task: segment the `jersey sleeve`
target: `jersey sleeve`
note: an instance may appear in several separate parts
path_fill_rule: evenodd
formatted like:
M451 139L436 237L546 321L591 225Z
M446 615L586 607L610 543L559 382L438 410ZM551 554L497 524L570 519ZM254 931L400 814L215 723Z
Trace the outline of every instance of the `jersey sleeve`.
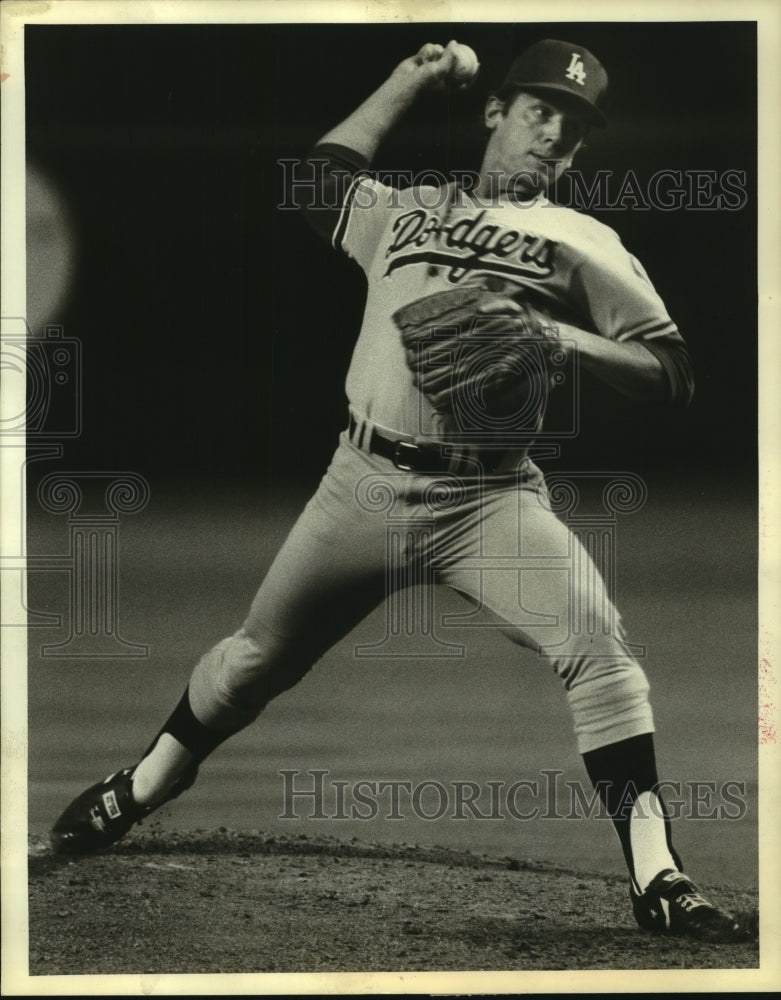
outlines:
M600 252L586 258L573 276L573 291L596 331L601 335L617 342L639 342L659 360L667 376L670 403L689 406L694 392L693 376L686 344L644 269L637 259L625 250L616 234L607 229L608 236L600 240ZM606 239L611 241L605 246Z
M323 143L313 147L304 162L309 166L311 181L307 179L305 186L310 198L299 201L294 190L289 193L289 203L299 206L305 219L319 236L330 243L341 214L346 195L359 175L369 169L368 161L355 151L337 144Z
M388 222L388 208L393 190L369 175L367 161L353 150L334 144L322 144L315 146L307 159L314 169L316 196L312 204L304 208L305 215L316 232L354 260L366 271L370 266Z
M390 220L388 210L393 190L373 178L363 175L355 178L345 197L340 216L334 231L332 241L335 248L342 251L357 262L365 272L369 270Z

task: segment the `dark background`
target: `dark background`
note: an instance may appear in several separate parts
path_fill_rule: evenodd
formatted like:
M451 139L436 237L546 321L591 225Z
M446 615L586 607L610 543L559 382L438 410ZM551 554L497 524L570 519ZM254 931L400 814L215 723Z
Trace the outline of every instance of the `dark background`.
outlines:
M580 438L565 444L557 463L569 468L601 462L647 474L721 471L752 485L756 460L756 95L755 28L751 23L511 25L470 23L425 25L26 26L26 135L31 162L42 168L67 200L76 222L75 278L62 314L51 318L83 344L83 434L66 444L64 460L69 468L132 469L159 486L184 482L239 484L316 483L345 421L343 380L362 314L364 281L359 269L317 239L296 212L277 210L284 193L279 158L304 155L310 143L351 111L397 64L426 41L455 38L474 47L483 65L477 83L467 94L423 100L387 142L376 163L383 168L477 169L483 142L478 119L486 96L516 52L543 36L577 40L599 55L611 75L610 127L593 135L579 165L588 180L597 169L634 170L642 183L657 170L745 170L749 202L739 211L596 211L642 261L689 344L697 376L696 404L686 412L636 405L594 382L585 383Z

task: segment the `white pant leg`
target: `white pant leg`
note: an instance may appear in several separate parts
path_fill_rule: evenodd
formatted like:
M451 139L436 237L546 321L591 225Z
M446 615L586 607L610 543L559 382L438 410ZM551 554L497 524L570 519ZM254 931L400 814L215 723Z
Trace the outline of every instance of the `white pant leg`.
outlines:
M648 695L649 684L641 667L627 648L619 616L609 597L597 566L567 526L548 508L544 492L510 485L496 490L486 489L480 500L468 499L461 510L443 517L437 537L435 557L440 581L459 591L483 608L487 619L498 622L511 640L543 656L563 681L572 714L580 753L654 730Z

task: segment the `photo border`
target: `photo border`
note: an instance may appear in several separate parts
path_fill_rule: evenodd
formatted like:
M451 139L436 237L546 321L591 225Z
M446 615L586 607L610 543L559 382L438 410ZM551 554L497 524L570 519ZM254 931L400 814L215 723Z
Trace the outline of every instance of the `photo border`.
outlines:
M759 146L759 335L760 589L759 662L767 664L770 694L778 690L779 559L778 536L781 514L780 443L778 405L781 252L779 211L781 79L781 7L770 0L739 2L725 0L634 3L628 18L626 4L605 2L587 7L575 2L517 3L499 2L405 2L401 0L339 0L328 4L295 0L133 0L119 5L111 0L63 0L57 3L8 1L0 7L2 130L2 301L1 316L25 316L25 161L23 37L25 24L291 23L414 22L509 21L521 14L527 22L592 21L757 21L758 27ZM26 637L24 628L3 628L0 637L5 668L2 673L2 941L3 995L279 994L380 993L648 992L773 990L781 986L777 946L780 935L778 832L781 828L780 761L777 734L759 745L760 826L761 964L758 970L550 971L378 973L72 976L28 976L26 704ZM19 490L19 458L24 448L4 445L0 449L3 554L19 542L13 535L24 522L24 498ZM779 705L774 703L767 709L774 734L779 733ZM18 401L5 397L3 412L20 412ZM3 580L3 606L15 599Z

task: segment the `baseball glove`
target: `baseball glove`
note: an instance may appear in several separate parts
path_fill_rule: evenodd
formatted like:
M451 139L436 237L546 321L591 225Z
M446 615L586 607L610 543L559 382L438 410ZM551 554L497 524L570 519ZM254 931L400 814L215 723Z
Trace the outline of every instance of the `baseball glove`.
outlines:
M433 294L410 303L392 315L400 332L408 366L412 372L414 383L445 420L446 427L461 431L536 429L547 399L550 382L548 365L552 352L561 348L554 328L526 303L508 304L508 295L477 287L466 287Z

